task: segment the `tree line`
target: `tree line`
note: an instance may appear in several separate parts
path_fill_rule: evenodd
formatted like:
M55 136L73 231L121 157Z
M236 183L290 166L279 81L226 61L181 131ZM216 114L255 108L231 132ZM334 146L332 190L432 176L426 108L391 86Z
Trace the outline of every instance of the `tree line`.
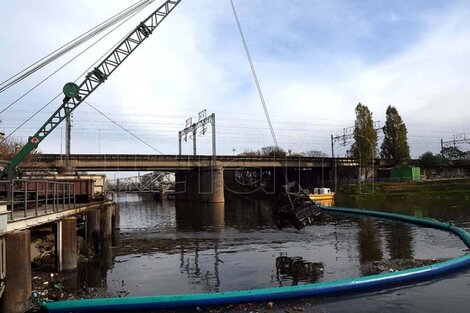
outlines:
M400 115L395 107L389 106L386 112L387 119L383 128L384 140L381 146L380 157L390 161L394 165L406 165L410 159L410 150L407 139L407 129ZM364 167L370 164L374 159L378 157L377 151L378 137L374 125L372 117L372 112L365 106L360 103L355 108L356 117L353 136L355 141L347 153L348 157L355 158ZM262 156L279 157L292 156L315 157L327 157L328 155L318 150L313 150L297 153L290 150L286 151L280 147L268 146L257 150L249 150L239 154L241 156Z
M374 128L373 115L369 108L360 102L355 109L356 116L354 126L353 137L354 141L350 148L347 152L347 156L358 161L361 167L366 169L378 158L385 160L392 166L408 166L410 159L410 147L408 141L408 132L405 124L396 107L389 105L386 110L386 119L384 127L382 128L383 136L383 140L379 152L377 130ZM446 147L439 153L426 152L419 157L419 164L422 166L436 166L445 165L452 161L459 160L470 160L470 152L465 152L456 147ZM241 156L255 156L278 157L294 156L307 157L327 157L328 155L318 150L312 150L299 153L273 146L269 146L256 150L249 150L238 154Z
M396 108L390 105L386 111L386 122L382 129L384 137L380 149L380 154L377 153L378 139L378 135L373 123L372 113L367 106L360 103L355 108L356 117L353 134L354 142L346 154L351 158L355 159L360 163L361 167L366 167L372 163L374 159L379 157L387 161L394 166L404 166L408 165L410 159L410 149L407 136L408 132L406 126Z

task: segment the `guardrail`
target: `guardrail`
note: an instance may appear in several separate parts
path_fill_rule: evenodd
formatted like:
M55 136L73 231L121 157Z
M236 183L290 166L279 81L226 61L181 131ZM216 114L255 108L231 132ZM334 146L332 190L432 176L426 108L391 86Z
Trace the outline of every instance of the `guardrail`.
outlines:
M197 156L189 155L151 155L129 154L74 154L76 155L70 155L70 161L77 160L77 161L84 160L98 161L102 160L117 161L117 160L128 161L177 160L212 160L214 156L204 155ZM357 163L357 161L349 158L311 157L292 156L280 157L256 156L241 156L219 155L215 157L219 161L230 161L234 160L243 161L265 161L296 160L320 162L328 162L335 161L338 163ZM37 156L37 161L47 163L54 162L63 159L63 156L56 154L42 154Z
M0 181L0 200L7 202L8 220L11 221L31 217L36 217L43 214L62 211L73 208L76 204L75 184L71 183L58 181L32 180L17 179L10 181Z

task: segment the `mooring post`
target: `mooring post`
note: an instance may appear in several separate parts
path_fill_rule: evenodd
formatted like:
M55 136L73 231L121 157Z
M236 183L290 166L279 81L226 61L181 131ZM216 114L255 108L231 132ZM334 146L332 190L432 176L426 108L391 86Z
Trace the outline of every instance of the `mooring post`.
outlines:
M31 239L29 231L19 231L15 232L12 232L5 235L6 249L6 268L5 289L1 301L1 312L8 313L21 313L25 312L31 308L32 281L31 264Z

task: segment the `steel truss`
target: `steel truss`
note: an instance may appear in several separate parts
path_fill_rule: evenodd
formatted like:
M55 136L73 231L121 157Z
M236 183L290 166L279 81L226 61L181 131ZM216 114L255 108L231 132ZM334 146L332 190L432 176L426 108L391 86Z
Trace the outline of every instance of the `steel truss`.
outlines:
M466 144L470 144L470 136L464 133L463 134L459 134L453 135L453 140L445 141L444 142L442 138L441 141L441 151L445 149L445 148L456 147L457 145Z
M175 185L171 178L171 173L163 172L154 172L142 176L138 176L113 180L108 180L108 190L115 192L127 192L150 193L159 193L163 195L167 193L170 190L174 190Z
M352 127L343 128L343 135L336 135L338 136L331 135L331 140L332 158L334 158L334 144L338 142L339 142L340 145L344 147L349 145L354 137L354 126L350 126ZM382 133L384 128L380 126L380 121L374 121L373 124L374 129L379 137L380 133Z

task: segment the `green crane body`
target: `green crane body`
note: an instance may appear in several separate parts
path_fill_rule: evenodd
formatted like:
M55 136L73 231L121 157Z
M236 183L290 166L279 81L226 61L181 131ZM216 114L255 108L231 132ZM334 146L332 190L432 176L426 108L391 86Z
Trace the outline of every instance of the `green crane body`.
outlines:
M94 90L98 88L135 49L146 39L173 10L182 0L167 0L134 29L126 38L122 40L110 54L97 66L90 72L86 76L83 82L78 85L74 83L68 83L62 88L65 96L62 104L35 134L29 138L25 146L17 153L14 156L10 163L4 168L0 174L0 179L13 179L16 175L16 168L49 134L77 108Z

